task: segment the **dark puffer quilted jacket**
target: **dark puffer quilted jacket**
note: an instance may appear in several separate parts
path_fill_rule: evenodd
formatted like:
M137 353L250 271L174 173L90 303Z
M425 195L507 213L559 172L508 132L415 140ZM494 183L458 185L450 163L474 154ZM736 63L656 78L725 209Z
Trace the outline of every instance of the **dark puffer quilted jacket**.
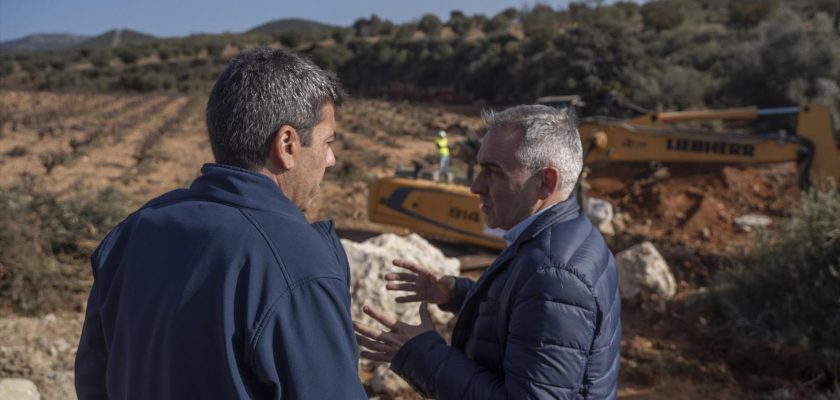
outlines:
M441 399L538 399L615 398L619 371L620 307L617 273L613 258L600 233L580 211L574 198L555 205L538 217L475 283L464 279L458 279L453 299L441 308L459 312L451 347L435 332L427 332L412 339L402 347L390 366L425 396Z

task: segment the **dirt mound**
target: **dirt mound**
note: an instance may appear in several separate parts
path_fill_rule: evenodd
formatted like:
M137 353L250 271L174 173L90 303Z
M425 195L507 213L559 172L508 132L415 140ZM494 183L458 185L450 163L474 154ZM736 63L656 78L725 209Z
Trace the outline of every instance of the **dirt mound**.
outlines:
M798 203L799 190L796 185L796 166L792 163L762 166L668 165L657 171L651 171L647 165L629 164L623 165L593 166L587 180L590 186L587 196L606 198L628 220L626 234L641 236L656 240L667 238L671 241L678 241L689 247L729 255L741 254L754 244L754 235L746 233L734 224L735 217L751 213L764 214L777 221L789 216Z

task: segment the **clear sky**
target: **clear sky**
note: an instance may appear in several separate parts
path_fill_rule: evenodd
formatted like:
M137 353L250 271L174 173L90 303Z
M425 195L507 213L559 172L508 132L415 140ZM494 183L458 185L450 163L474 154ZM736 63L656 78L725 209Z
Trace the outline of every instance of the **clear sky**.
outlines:
M299 0L34 0L0 0L0 41L6 41L37 33L67 33L93 36L117 28L126 28L162 37L184 36L194 33L242 32L266 22L282 18L303 18L334 25L349 26L359 17L368 17L372 14L399 23L419 19L423 14L434 13L446 21L451 10L458 9L469 15L476 14L493 15L508 7L518 8L538 3L533 0ZM539 3L564 8L569 0L541 0Z

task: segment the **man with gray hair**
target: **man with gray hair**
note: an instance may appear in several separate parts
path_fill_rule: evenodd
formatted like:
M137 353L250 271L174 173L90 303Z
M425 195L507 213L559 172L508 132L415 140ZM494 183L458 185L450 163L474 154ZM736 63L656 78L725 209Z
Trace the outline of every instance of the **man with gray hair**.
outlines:
M539 399L616 398L619 365L620 323L620 302L614 258L600 234L581 211L572 193L582 168L582 149L574 112L536 105L516 107L483 116L489 128L478 151L479 172L470 189L480 197L481 209L488 227L504 229L507 246L477 282L453 276L445 276L406 260L394 260L395 265L408 271L386 274L387 289L407 291L408 295L395 299L399 302L420 302L421 324L405 324L373 307L365 306L364 311L388 328L388 332L354 322L360 344L368 349L360 354L367 359L386 362L424 396L441 399ZM437 304L441 309L458 313L450 347L435 330L428 313L427 303Z
M359 399L367 398L358 376L358 353L350 317L349 264L331 221L310 224L302 213L316 194L325 171L336 163L331 144L335 139L335 110L344 95L336 78L300 56L280 50L260 49L240 54L230 62L214 86L207 105L206 120L216 164L206 164L188 189L175 190L153 200L126 218L108 234L91 257L94 278L76 360L75 377L78 398L211 399Z

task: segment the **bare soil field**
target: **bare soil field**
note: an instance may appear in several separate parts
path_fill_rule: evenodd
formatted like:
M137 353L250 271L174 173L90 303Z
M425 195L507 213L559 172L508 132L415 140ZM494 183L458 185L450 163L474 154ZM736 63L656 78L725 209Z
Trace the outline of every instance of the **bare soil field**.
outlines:
M591 166L588 195L609 200L621 215L624 227L608 240L615 253L647 239L655 244L669 263L679 285L678 294L673 300L624 304L620 397L628 399L736 399L785 390L794 398L808 394L808 384L797 384L800 374L810 366L808 356L797 349L761 342L732 343L719 340L706 328L714 317L695 303L713 282L714 274L730 260L747 254L756 241L755 233L745 232L732 223L735 216L759 212L780 223L798 204L795 165L784 164L769 166L667 166L668 174L651 174L646 165ZM84 94L13 91L0 91L0 191L24 182L60 200L110 187L127 194L126 213L165 191L187 186L212 157L204 125L204 97L169 94ZM310 219L335 219L341 235L354 240L385 232L408 233L402 229L371 223L366 216L367 183L417 159L434 162L434 133L446 128L453 144L481 127L478 108L352 99L337 112L338 143L334 148L338 163L328 175L313 206L307 213ZM72 366L91 277L84 256L58 260L70 278L42 289L56 291L58 300L50 314L19 315L4 293L0 293L0 377L23 377L35 381L44 399L73 399ZM453 256L471 255L478 249L451 244L439 244L446 253ZM90 252L98 243L90 240L77 244L83 252ZM0 282L11 267L0 264ZM452 169L463 173L465 166L455 163Z

